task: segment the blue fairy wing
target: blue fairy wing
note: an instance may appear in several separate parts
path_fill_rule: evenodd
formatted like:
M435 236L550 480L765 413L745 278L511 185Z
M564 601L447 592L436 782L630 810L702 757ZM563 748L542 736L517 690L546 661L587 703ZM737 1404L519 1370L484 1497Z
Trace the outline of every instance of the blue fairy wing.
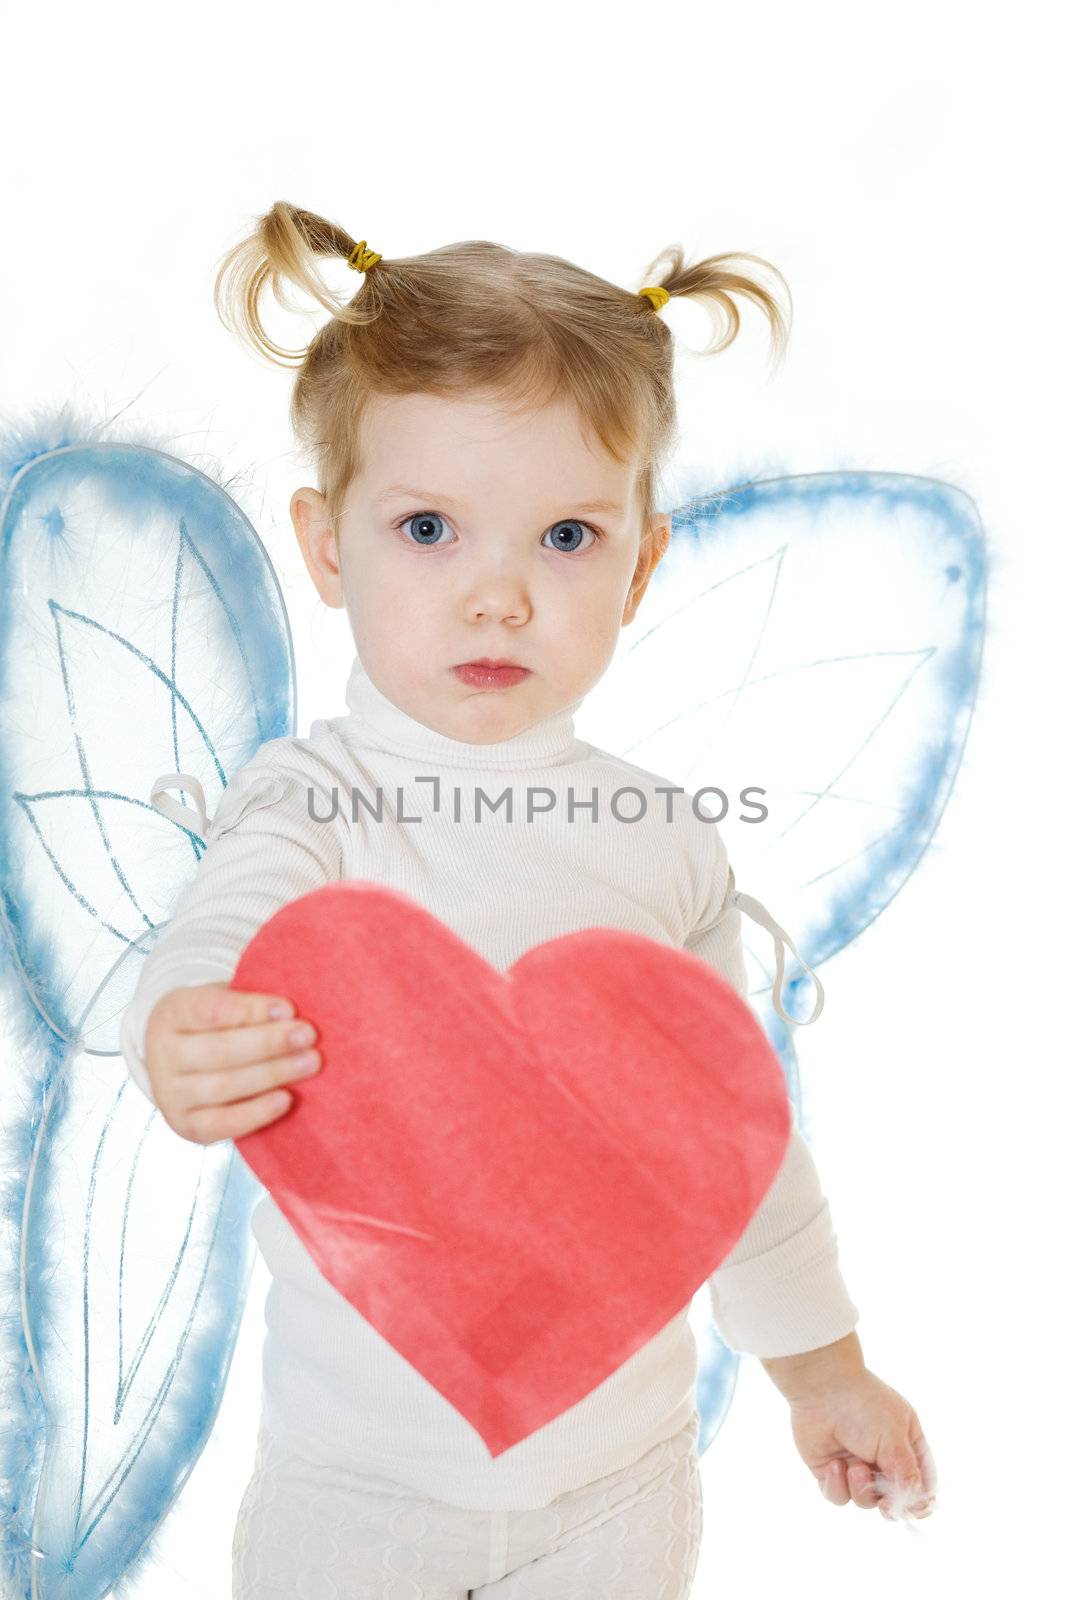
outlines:
M721 825L739 890L765 901L813 969L860 935L888 906L920 862L938 825L960 766L978 682L984 632L986 565L982 523L972 499L949 484L904 474L844 471L752 481L728 490L695 495L673 515L672 545L654 573L635 620L623 630L615 662L581 707L581 736L687 789ZM694 1328L702 1355L698 1383L703 1448L720 1424L733 1390L737 1360L716 1335L704 1295L694 1305ZM792 1029L769 1003L775 964L763 944L747 948L751 1000L780 1056L792 1099L802 1111ZM781 990L785 1010L804 1017L806 1003L796 995L811 982L797 966Z
M261 1190L228 1142L201 1148L177 1137L134 1085L118 1052L118 1025L146 955L205 847L201 833L152 805L153 779L167 771L190 776L212 812L232 770L246 762L262 742L294 731L295 697L291 634L274 570L252 526L219 485L186 463L147 444L105 440L65 414L0 443L4 493L0 520L0 966L7 1063L1 1127L7 1173L2 1203L11 1244L0 1270L6 1307L0 1410L0 1557L8 1596L97 1600L151 1556L150 1541L192 1469L215 1420L243 1310L253 1257L249 1214Z

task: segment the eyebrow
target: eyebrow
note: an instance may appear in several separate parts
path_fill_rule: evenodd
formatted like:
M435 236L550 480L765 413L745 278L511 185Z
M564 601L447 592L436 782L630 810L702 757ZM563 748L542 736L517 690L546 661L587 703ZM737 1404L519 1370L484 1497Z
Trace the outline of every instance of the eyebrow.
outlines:
M446 504L450 497L441 495L438 491L429 491L415 487L401 486L394 486L377 497L377 503L394 498L415 498L430 503L435 500ZM608 512L623 515L624 507L612 501L600 500L589 500L577 504L571 503L571 508L576 511L595 512Z

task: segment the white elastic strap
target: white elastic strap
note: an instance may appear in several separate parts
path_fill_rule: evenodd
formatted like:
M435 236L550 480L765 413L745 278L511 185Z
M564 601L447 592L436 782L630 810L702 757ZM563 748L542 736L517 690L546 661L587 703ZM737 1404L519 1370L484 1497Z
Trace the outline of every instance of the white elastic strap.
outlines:
M177 772L161 774L153 783L150 796L152 805L170 820L197 833L201 838L205 834L208 823L204 792L198 779L193 775ZM182 804L170 798L166 791L177 788L192 794L196 809Z
M738 908L764 927L774 936L776 961L776 976L773 992L773 1002L778 1015L788 1022L801 1026L813 1023L821 1013L824 1001L823 987L817 975L799 955L790 937L757 899L740 891L735 891L733 898ZM785 964L784 948L786 944L817 988L817 999L810 1016L805 1019L794 1016L784 1009L781 1002L781 995Z

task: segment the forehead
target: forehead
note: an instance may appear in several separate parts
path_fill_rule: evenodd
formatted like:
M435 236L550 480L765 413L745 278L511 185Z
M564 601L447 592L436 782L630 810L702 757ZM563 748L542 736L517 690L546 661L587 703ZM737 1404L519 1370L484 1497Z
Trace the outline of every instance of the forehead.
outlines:
M635 474L632 465L617 462L605 449L568 397L518 411L496 396L454 398L422 393L399 396L374 396L369 403L362 424L363 485L367 493L375 496L400 485L458 493L490 492L495 485L523 480L543 482L556 493L576 493L625 503Z

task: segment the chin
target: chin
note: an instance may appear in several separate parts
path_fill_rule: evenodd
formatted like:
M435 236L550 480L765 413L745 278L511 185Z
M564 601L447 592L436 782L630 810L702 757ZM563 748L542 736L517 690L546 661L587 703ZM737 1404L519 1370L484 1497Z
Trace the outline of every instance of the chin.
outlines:
M485 691L468 702L466 717L469 725L483 729L485 742L504 739L528 726L535 720L534 716L515 707L496 704L485 705L477 703L499 699L498 691Z

